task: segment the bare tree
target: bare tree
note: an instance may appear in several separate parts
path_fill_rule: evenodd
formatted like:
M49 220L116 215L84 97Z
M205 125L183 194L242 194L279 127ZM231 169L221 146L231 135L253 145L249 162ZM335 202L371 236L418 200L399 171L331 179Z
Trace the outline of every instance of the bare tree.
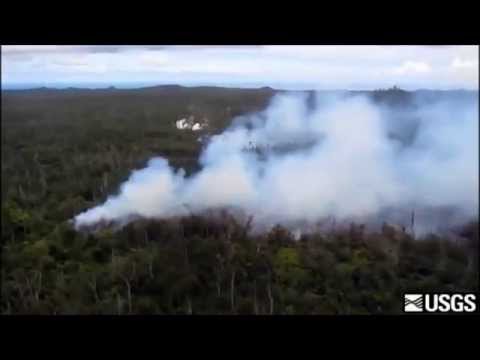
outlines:
M230 296L231 308L232 312L235 312L235 281L236 271L233 267L231 274L230 289Z
M270 315L273 315L274 311L274 299L272 293L271 282L270 277L267 284L267 293L269 300L269 309Z
M257 293L257 283L255 278L254 280L254 290L253 288L254 294L253 304L254 306L254 314L257 315L258 313Z

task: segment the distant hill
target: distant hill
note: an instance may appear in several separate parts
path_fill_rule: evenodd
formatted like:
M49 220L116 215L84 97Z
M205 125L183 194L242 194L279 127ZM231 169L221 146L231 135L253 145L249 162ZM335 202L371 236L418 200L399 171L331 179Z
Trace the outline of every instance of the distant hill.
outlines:
M329 93L340 93L345 92L353 94L361 94L381 96L394 97L408 96L414 94L443 96L444 95L452 95L461 96L478 94L478 90L469 90L461 89L449 90L421 89L409 91L399 88L395 86L387 89L363 90L315 90L311 89L299 90L288 90L266 86L262 87L250 87L252 88L241 87L237 88L233 87L211 86L185 86L174 84L161 85L147 86L135 88L124 88L112 86L101 88L77 87L60 88L50 87L34 87L26 89L2 89L2 93L40 93L44 92L51 93L67 93L73 91L87 93L118 92L131 93L154 92L181 92L185 93L192 92L217 92L237 93L260 92L268 92L272 93L279 92L306 92Z

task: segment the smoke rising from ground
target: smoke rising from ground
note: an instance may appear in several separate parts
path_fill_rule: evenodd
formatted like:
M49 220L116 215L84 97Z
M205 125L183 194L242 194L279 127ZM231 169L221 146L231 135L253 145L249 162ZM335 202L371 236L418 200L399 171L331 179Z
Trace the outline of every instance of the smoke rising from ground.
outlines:
M187 178L183 170L174 170L163 157L151 159L147 167L134 172L122 186L118 195L112 196L104 203L76 216L74 220L76 227L90 226L102 221L122 223L133 217L164 218L202 212L210 209L227 208L253 215L255 223L265 225L282 224L312 224L324 219L334 218L340 221L389 221L407 225L413 208L417 210L417 226L427 231L434 230L441 226L452 226L478 216L478 100L452 98L424 99L417 94L409 106L390 106L375 104L367 96L346 94L333 95L298 93L285 93L276 96L266 110L261 113L236 118L228 129L219 135L213 136L199 159L203 170Z

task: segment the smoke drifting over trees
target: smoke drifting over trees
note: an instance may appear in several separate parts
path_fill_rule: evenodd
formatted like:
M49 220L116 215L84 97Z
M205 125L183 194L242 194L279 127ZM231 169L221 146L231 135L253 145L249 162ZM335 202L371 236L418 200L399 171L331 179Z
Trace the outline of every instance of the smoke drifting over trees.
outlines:
M440 224L448 228L476 214L477 185L477 122L478 92L385 90L358 92L285 93L274 89L189 88L178 86L162 86L142 89L42 89L2 91L2 274L0 306L1 314L261 314L403 314L404 292L478 292L478 217L452 234L421 234ZM197 132L177 129L175 121L192 116L202 122L207 117L209 126ZM79 227L97 231L76 231L69 222L73 218ZM368 232L370 225L376 221L381 227ZM107 226L99 219L109 220L116 226ZM318 229L317 219L326 216ZM415 237L409 232L413 221ZM392 222L406 227L406 232Z
M419 232L436 230L460 224L478 215L478 99L467 97L427 97L418 92L405 104L380 104L361 94L341 93L334 95L303 93L284 93L276 96L263 112L235 118L224 132L211 138L200 157L201 170L187 178L183 169L174 170L165 158L152 158L146 168L135 171L121 187L119 193L108 198L105 203L80 214L73 219L77 228L106 221L124 224L134 217L165 218L222 208L253 215L257 226L269 226L279 223L289 226L308 225L332 217L340 221L388 221L408 225L412 208L417 210L416 226Z

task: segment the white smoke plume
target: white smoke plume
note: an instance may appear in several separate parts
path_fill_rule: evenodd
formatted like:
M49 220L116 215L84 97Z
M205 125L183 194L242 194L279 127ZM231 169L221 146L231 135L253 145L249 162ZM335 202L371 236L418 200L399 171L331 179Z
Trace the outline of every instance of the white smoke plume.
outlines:
M236 118L227 130L212 138L199 159L202 170L187 178L183 170L175 171L164 158L152 158L147 167L134 172L122 186L118 195L112 196L103 204L78 215L74 220L76 227L91 226L101 221L124 222L133 217L166 218L220 208L227 208L253 215L257 224L312 224L327 218L333 218L342 221L375 219L379 221L388 220L407 225L413 208L417 210L417 226L430 231L441 225L448 226L458 224L478 215L478 100L474 98L465 100L445 97L434 100L423 99L420 95L416 95L412 106L396 107L375 104L367 97L360 95L315 95L304 93L285 93L276 96L266 110L260 113Z

